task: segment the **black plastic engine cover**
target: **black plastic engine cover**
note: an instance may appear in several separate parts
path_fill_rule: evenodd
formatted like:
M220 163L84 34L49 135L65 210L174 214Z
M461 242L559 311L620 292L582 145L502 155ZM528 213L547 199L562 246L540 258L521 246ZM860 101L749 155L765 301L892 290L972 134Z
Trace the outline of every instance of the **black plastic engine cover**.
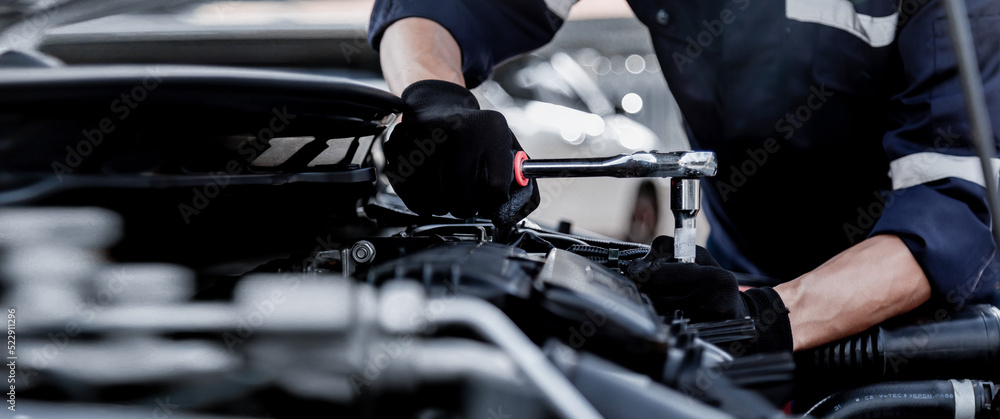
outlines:
M239 274L267 260L341 239L357 220L357 207L375 193L376 170L366 160L375 138L384 131L391 115L403 108L400 99L387 92L344 79L284 71L198 66L157 65L153 66L114 65L73 67L6 69L0 80L0 205L99 206L121 213L126 227L123 240L110 250L113 258L123 261L162 261L199 268L225 265L226 274ZM277 137L314 138L297 149L271 140ZM257 160L273 149L282 152L266 166ZM311 162L328 149L330 157L310 167Z
M377 285L393 279L404 278L418 280L427 286L431 295L453 294L473 296L487 300L501 308L530 338L539 343L554 337L577 349L585 349L640 371L656 371L662 366L666 332L662 322L650 303L638 291L633 283L620 274L578 255L558 249L551 250L544 260L515 247L486 242L451 242L431 247L421 252L383 263L368 271L368 281Z
M482 243L468 242L450 242L430 247L423 251L373 267L368 274L368 281L377 284L394 279L403 278L420 280L427 287L431 295L439 296L446 293L473 296L487 300L503 308L507 298L527 299L531 296L532 280L542 266L539 261L530 259L526 252L517 248L486 242Z
M545 284L545 298L542 304L550 311L568 319L583 322L592 321L596 327L606 318L611 333L654 340L662 324L655 311L640 294L634 283L623 276L584 257L559 249L554 249L548 253L544 267L537 278ZM580 330L581 337L585 338L592 334L585 330Z

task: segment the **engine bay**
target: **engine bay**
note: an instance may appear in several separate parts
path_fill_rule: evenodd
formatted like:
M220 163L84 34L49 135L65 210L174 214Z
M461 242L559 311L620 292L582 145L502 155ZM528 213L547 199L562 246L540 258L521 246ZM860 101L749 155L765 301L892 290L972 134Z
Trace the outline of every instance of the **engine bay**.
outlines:
M0 291L8 319L9 405L32 417L306 417L310 416L451 418L654 417L995 417L1000 341L1000 309L982 304L955 312L928 308L844 340L800 353L743 354L743 347L756 339L758 327L751 318L694 324L680 312L659 313L639 286L620 272L649 252L649 246L540 227L529 220L503 232L485 220L419 216L407 210L380 177L381 143L401 108L397 97L347 80L288 72L163 65L36 68L8 71L0 81Z

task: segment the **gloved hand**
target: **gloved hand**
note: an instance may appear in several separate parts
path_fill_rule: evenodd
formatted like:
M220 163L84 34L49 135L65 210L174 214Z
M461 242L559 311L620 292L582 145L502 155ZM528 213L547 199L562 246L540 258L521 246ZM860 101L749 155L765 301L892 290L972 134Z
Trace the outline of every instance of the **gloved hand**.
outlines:
M755 319L759 337L748 349L752 352L792 351L792 339L788 312L779 295L770 287L761 287L741 292L733 274L719 265L705 248L697 246L695 263L672 263L674 242L672 237L660 236L653 241L650 253L643 258L630 262L624 269L624 274L635 282L639 289L649 297L657 311L662 314L670 314L680 309L693 323L719 321L749 317Z
M440 215L448 213L463 219L477 215L492 219L498 227L506 228L514 225L537 207L540 200L537 184L534 180L523 188L514 182L513 166L515 153L522 150L501 113L481 109L474 95L463 86L439 80L426 80L413 83L400 95L408 109L404 113L402 122L396 126L384 148L387 160L385 171L395 191L410 209L420 215Z

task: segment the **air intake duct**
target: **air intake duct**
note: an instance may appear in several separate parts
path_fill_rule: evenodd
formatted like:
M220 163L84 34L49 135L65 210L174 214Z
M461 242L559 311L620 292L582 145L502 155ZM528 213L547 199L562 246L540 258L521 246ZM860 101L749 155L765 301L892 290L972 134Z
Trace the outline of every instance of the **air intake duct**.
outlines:
M846 379L851 382L899 379L917 380L921 379L956 378L994 380L1000 379L1000 310L990 305L976 305L957 312L941 310L914 320L888 322L858 335L796 354L798 376L811 380L831 380Z

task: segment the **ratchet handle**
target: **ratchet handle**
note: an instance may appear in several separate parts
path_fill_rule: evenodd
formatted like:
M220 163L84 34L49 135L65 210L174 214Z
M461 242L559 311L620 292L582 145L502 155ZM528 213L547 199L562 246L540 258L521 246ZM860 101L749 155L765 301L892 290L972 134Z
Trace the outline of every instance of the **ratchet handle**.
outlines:
M525 151L518 151L514 158L513 170L515 181L522 186L527 186L530 178L563 177L606 177L629 178L675 177L680 178L698 178L716 175L717 163L714 153L702 151L672 152L663 153L653 152L642 152L602 158L585 158L529 160Z

